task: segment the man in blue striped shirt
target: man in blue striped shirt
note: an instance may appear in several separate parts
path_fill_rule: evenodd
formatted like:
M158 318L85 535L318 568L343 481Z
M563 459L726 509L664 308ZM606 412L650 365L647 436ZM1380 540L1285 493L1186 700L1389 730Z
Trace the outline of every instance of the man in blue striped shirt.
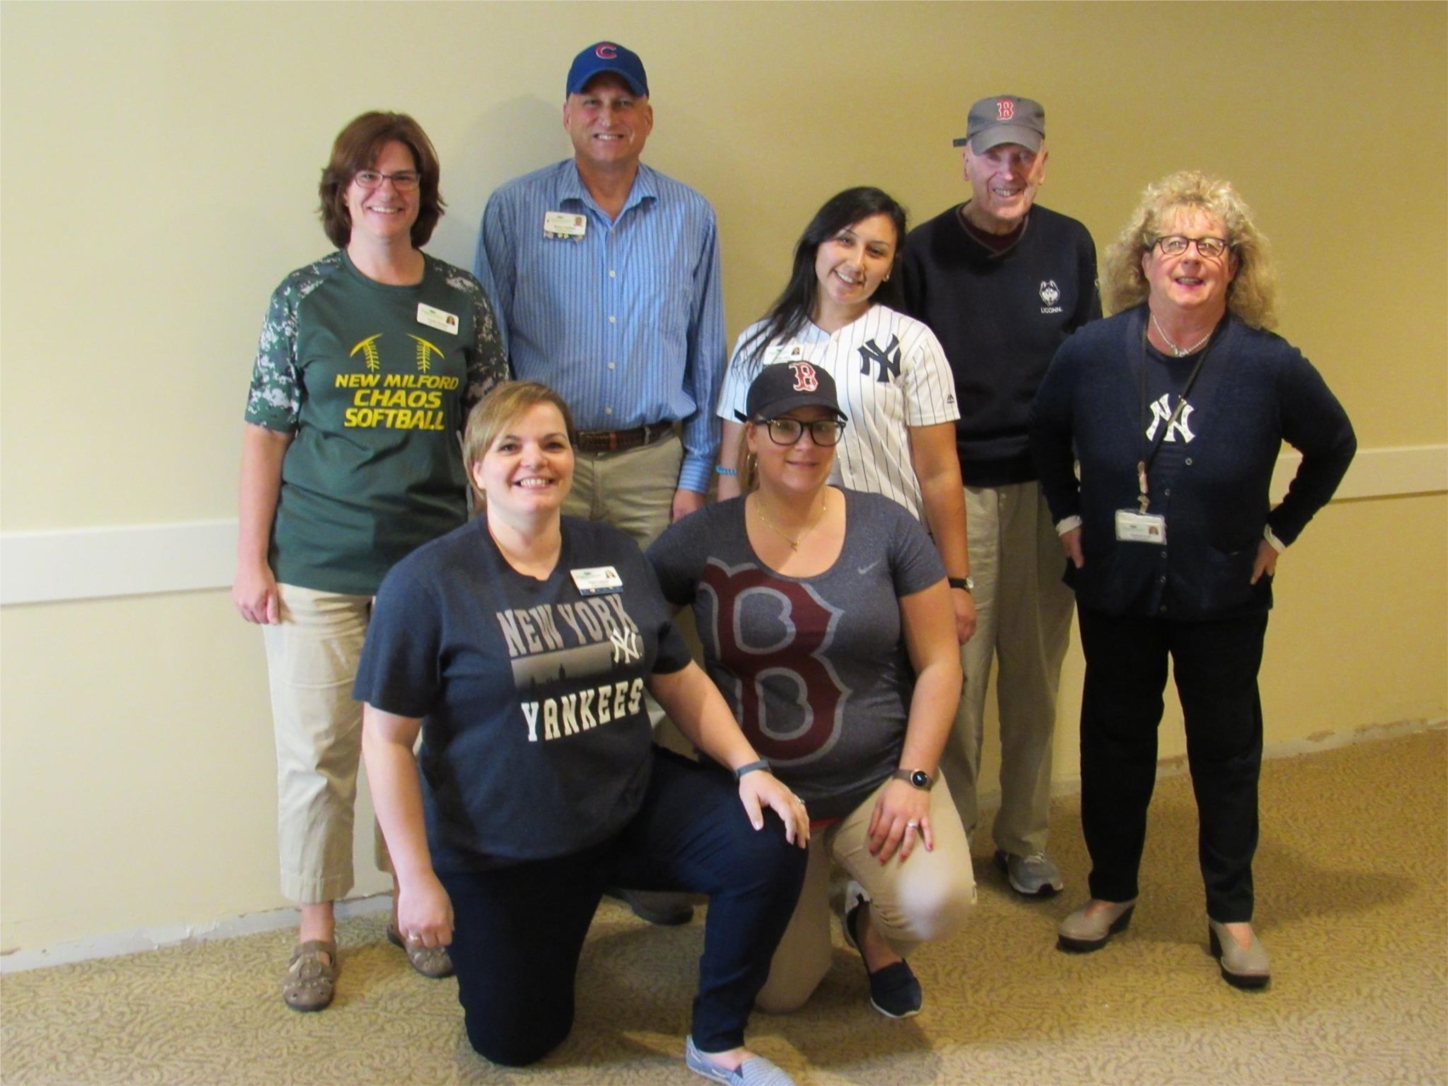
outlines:
M719 426L714 410L725 357L717 226L714 209L702 195L639 162L653 121L644 66L636 54L615 43L601 42L580 52L569 72L562 122L574 145L574 157L516 179L495 191L484 211L474 270L492 299L507 342L514 377L544 382L565 396L581 432L574 485L563 512L615 524L646 547L668 524L703 506L718 450Z

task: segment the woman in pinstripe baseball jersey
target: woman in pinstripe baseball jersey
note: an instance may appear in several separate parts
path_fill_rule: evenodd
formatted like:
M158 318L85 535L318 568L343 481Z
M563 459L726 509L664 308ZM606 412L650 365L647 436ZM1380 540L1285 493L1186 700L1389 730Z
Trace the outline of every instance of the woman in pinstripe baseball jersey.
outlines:
M738 496L745 400L750 384L763 366L804 360L835 378L842 406L852 421L838 447L832 483L893 498L926 524L947 569L958 639L964 643L974 631L975 617L970 591L963 494L955 445L954 421L958 417L952 372L940 345L928 327L889 306L896 294L892 280L906 226L906 211L890 195L874 187L855 187L833 196L816 214L796 244L791 279L767 315L740 335L725 378L717 414L725 421L719 468L719 498Z

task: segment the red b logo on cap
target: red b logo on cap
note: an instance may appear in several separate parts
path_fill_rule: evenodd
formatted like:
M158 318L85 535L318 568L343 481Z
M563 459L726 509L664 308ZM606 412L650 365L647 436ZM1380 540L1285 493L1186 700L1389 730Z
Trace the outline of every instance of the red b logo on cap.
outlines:
M610 60L617 58L617 47L610 43L600 43L595 50L595 55L601 59Z
M798 392L812 392L817 390L819 386L816 371L810 363L801 361L789 363L795 375L795 381L794 390Z
M1013 119L1014 113L1014 102L1008 99L1002 99L997 101L998 111L998 120L1004 121Z

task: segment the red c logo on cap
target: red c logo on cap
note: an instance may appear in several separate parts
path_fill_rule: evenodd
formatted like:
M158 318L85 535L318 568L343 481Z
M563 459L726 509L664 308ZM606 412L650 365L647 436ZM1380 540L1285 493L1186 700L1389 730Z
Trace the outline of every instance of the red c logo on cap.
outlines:
M617 47L610 43L602 43L595 48L595 55L601 59L609 60L617 58Z
M997 102L998 110L998 120L1008 120L1013 119L1014 113L1014 102L1008 99L1002 99Z
M810 363L801 361L789 363L795 375L794 391L812 392L817 390L819 386L816 371Z

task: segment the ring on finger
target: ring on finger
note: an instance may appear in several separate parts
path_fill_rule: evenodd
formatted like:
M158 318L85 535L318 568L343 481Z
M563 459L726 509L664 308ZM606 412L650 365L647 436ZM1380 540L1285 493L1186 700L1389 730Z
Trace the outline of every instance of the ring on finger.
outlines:
M908 821L906 825L906 830L913 830L918 829L920 823L913 821Z

